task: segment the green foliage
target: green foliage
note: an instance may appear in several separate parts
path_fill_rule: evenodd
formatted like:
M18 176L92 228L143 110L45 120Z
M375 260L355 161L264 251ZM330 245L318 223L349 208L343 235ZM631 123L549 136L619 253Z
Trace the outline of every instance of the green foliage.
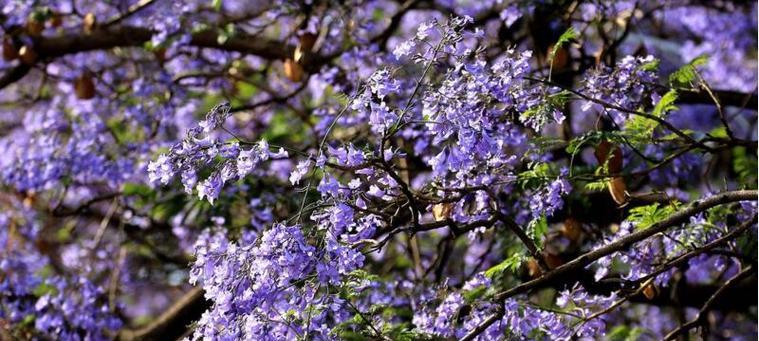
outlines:
M55 295L57 292L57 290L55 286L51 284L46 283L42 283L40 284L34 288L33 293L35 296L39 297L43 296L47 294Z
M573 40L576 40L579 36L579 34L571 25L559 38L553 48L550 54L549 59L553 61L557 50L563 46L567 44Z
M631 327L623 325L619 325L614 327L610 332L608 336L608 340L613 341L631 341L638 340L639 338L645 331L642 327Z
M547 219L545 215L541 215L538 219L533 219L529 224L527 228L527 234L532 238L536 245L540 247L542 245L543 237L548 231L548 226Z
M634 115L627 122L625 128L625 134L628 139L628 141L637 147L640 147L651 142L651 137L654 131L660 124L656 121L642 116ZM665 117L667 113L677 110L678 108L675 104L678 98L678 94L676 90L672 89L662 96L658 103L654 107L652 110L651 115L661 118Z
M155 191L151 188L145 184L133 183L125 183L122 187L122 193L126 196L130 196L134 195L139 196L145 198L150 198L155 196Z
M646 63L639 66L638 68L643 71L649 71L654 72L658 71L659 67L660 61L659 59L654 59L651 61Z
M517 182L524 188L536 188L542 186L550 180L554 179L558 176L558 172L555 168L555 166L548 163L540 162L532 162L528 165L528 169L522 172L517 175Z
M153 207L151 211L151 215L155 220L160 221L166 221L171 217L179 213L184 207L185 203L184 199L180 195L175 197L164 201L157 204Z
M594 192L598 192L605 191L607 187L607 181L605 180L601 180L597 181L591 182L585 184L584 188L589 191Z
M483 297L487 290L484 286L480 286L476 288L468 291L463 291L463 296L466 302L471 303L476 301L482 297Z
M235 25L232 23L228 23L223 27L218 29L217 34L217 43L221 45L225 44L229 39L233 37L236 33Z
M507 258L500 263L492 267L485 271L485 276L492 279L497 277L507 270L516 273L521 265L528 257L522 252L514 252Z
M674 104L678 98L678 94L676 90L671 89L663 96L655 106L652 112L653 116L662 117L667 113L678 109L678 107Z
M669 76L669 81L671 86L677 88L689 88L693 86L693 84L697 77L697 67L706 64L708 61L708 56L705 55L701 55L674 72Z
M604 140L606 140L613 144L625 144L625 138L620 131L590 131L569 141L569 143L566 148L567 153L574 155L580 152L585 145L595 145Z
M748 185L749 188L756 188L757 182L757 168L758 166L756 157L747 152L747 147L737 147L732 149L732 163L733 169L738 176L741 184Z
M659 203L655 203L650 205L637 207L630 210L628 218L629 221L633 222L638 229L646 229L675 213L677 209L677 205L674 204L661 207Z

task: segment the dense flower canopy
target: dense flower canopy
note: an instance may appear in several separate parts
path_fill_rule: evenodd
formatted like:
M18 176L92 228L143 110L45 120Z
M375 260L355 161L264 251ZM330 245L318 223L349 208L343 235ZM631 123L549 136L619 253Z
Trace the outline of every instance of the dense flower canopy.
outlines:
M123 340L411 340L442 339L483 340L757 339L757 4L739 1L383 0L320 1L6 0L0 2L3 56L0 71L0 339Z

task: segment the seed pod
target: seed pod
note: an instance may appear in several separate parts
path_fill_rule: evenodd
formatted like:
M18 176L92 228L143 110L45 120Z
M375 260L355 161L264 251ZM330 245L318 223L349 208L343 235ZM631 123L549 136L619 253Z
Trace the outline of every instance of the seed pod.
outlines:
M153 54L157 60L161 63L165 62L166 58L166 54L167 50L164 48L160 48L153 50Z
M298 63L291 59L287 59L284 63L284 70L286 77L290 80L294 82L299 82L302 80L304 72L302 66Z
M544 259L546 264L549 268L550 269L554 269L564 264L564 261L558 256L553 254L547 253L544 254Z
M528 274L531 278L537 278L541 276L542 275L542 271L538 263L534 258L530 258L527 262L527 266Z
M28 18L28 19L25 25L26 32L30 35L33 36L40 36L42 32L44 29L44 23L36 19L37 18L33 15Z
M436 222L437 221L441 221L450 218L453 206L451 203L441 203L433 206L432 209L433 216Z
M23 45L19 51L19 57L21 61L25 64L30 65L34 64L36 61L38 56L31 46L27 45Z
M85 34L90 34L95 28L97 24L96 16L91 12L86 14L84 18L82 23L83 27L83 30Z
M609 173L617 173L621 172L623 164L623 157L621 149L617 146L613 145L606 140L602 140L598 145L595 150L594 154L600 165L602 165L606 163L611 153L611 159L609 159L607 165Z
M623 178L619 177L614 177L608 184L608 188L611 195L613 199L618 205L622 205L626 203L628 198L626 191L626 185Z
M25 197L23 201L23 204L26 209L31 208L35 204L36 198L36 193L34 192L28 192Z
M644 288L643 289L643 293L646 298L650 300L654 299L658 294L658 289L653 282L653 281L650 280L643 284Z
M316 42L317 36L311 33L306 33L300 36L298 45L297 45L295 50L293 59L297 62L302 62L303 58L306 54L311 52Z
M62 26L63 18L59 13L55 13L50 17L49 22L50 26L54 28L57 28Z
M75 81L74 85L76 97L79 99L92 99L95 95L95 87L92 75L89 71L84 71Z
M552 67L553 71L561 71L565 70L569 67L570 63L570 56L568 50L564 47L560 47L553 56ZM554 45L548 48L548 55L550 56L553 52Z
M318 36L312 33L304 33L304 34L300 36L299 42L302 47L303 47L304 51L311 51L314 46Z
M573 217L569 217L564 221L564 225L562 227L561 232L565 237L574 242L578 242L581 237L583 232L582 229L582 224Z
M19 57L19 53L15 46L15 45L10 37L5 37L3 40L3 58L5 61L9 61L14 60Z

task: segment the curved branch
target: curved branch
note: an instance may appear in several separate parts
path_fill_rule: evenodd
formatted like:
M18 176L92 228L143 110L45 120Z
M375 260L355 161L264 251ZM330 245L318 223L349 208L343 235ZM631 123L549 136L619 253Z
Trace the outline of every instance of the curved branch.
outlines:
M646 229L632 233L607 245L586 253L567 263L547 273L540 277L494 295L494 300L501 301L536 288L540 288L555 282L575 272L583 269L593 262L603 257L628 248L638 242L665 231L671 227L685 222L694 215L716 206L737 201L757 200L758 190L741 190L724 192L701 200L694 201L686 208L657 223ZM471 332L466 335L462 340L471 340L501 317L496 315L496 318L488 318L479 325Z
M147 326L137 329L124 329L119 332L116 339L121 341L144 340L174 340L178 339L187 332L189 324L198 319L202 314L211 304L203 297L204 293L202 289L196 287L191 290L182 297L154 321Z
M700 310L696 318L681 326L665 336L664 340L672 340L682 334L686 334L690 330L697 327L706 319L706 315L725 293L727 293L734 287L744 279L749 277L756 269L752 266L748 266L739 273L725 282L723 286L718 289L709 299Z

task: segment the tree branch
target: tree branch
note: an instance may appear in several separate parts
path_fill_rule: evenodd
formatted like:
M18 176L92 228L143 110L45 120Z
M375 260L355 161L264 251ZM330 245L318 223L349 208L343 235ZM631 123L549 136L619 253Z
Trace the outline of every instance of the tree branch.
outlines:
M709 299L700 310L696 318L672 331L672 332L665 336L664 340L673 340L678 336L686 333L690 330L696 327L704 321L709 310L711 310L714 305L719 302L724 294L729 293L729 290L734 287L744 279L749 277L755 270L753 266L748 266L739 273L725 282L723 286L718 289Z
M720 90L712 90L714 95L722 105L728 106L756 108L758 102L756 93L743 93L734 91ZM715 104L713 99L706 93L694 91L678 91L678 102L685 104Z
M692 216L715 206L732 202L752 200L757 200L757 190L741 190L724 192L701 200L694 201L686 208L655 224L648 228L634 232L607 245L586 253L567 263L547 273L540 277L494 295L494 300L500 302L506 299L533 289L547 286L577 271L583 270L586 266L603 257L628 248L634 244L666 230L670 227L684 223ZM498 320L499 316L495 319L488 318L472 331L484 330L491 324ZM470 332L461 340L471 340L479 334Z
M175 340L181 337L188 329L188 325L199 318L205 310L210 307L210 302L203 297L204 293L202 289L196 287L191 290L182 297L154 321L145 327L137 329L124 329L119 332L116 339L121 341L144 340Z

